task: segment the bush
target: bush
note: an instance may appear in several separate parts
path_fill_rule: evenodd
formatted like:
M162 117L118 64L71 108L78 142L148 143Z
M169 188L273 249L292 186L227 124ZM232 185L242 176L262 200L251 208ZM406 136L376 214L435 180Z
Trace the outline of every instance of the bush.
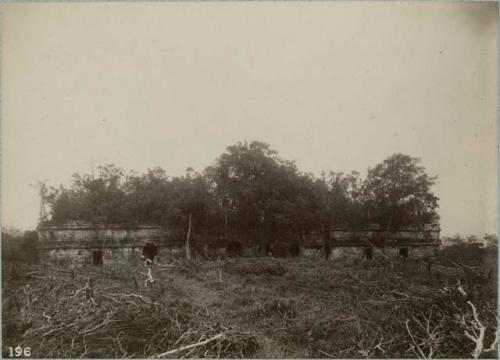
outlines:
M35 264L39 262L38 251L38 236L36 231L27 231L23 233L10 231L12 232L2 232L2 261L26 262Z

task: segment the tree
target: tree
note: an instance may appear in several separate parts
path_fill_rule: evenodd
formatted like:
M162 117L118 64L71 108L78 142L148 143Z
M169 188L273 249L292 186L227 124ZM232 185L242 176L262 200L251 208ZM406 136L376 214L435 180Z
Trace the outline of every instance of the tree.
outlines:
M174 191L171 180L162 168L157 167L152 169L147 169L146 173L140 175L134 172L129 173L126 177L122 187L123 191L125 195L123 221L134 223L146 223L162 225L166 225L168 220L167 218L172 206L171 200L174 195Z
M58 189L52 187L46 190L42 199L49 204L51 211L51 223L61 224L70 221L85 221L95 223L105 222L110 223L117 223L122 222L125 216L125 194L123 188L123 180L124 174L122 169L110 164L98 167L98 175L77 173L73 175L72 186L69 188L62 186Z
M22 261L34 263L38 263L38 254L37 247L38 237L36 231L25 231L23 232L17 229L8 227L2 227L2 261Z
M328 192L326 195L327 206L326 210L329 217L329 225L339 228L340 227L360 228L363 224L363 209L364 205L361 198L361 188L362 184L358 172L353 171L349 174L330 172L328 176L323 175L323 178L328 188Z
M283 160L278 155L269 145L258 141L248 142L240 142L227 148L225 153L221 155L213 166L207 168L205 173L210 179L219 206L223 209L225 228L238 229L244 232L251 233L257 230L261 251L265 252L271 243L293 234L297 234L303 228L308 226L314 210L314 180L312 176L300 173L294 162Z
M496 234L485 234L483 238L483 240L485 244L486 247L491 248L497 248L498 246L498 238Z
M169 211L167 215L167 223L171 229L175 229L186 236L186 254L189 260L191 256L190 250L193 246L194 235L197 234L199 238L206 238L209 231L214 213L214 198L213 194L210 190L210 185L206 178L201 174L194 171L189 167L184 176L176 177L171 180L171 196L169 199Z
M186 240L193 246L199 238L205 244L207 238L228 238L230 234L259 244L262 252L266 253L272 243L286 241L297 242L303 233L323 233L327 250L331 227L347 227L358 229L372 222L377 222L387 229L392 229L437 221L437 197L430 191L437 178L427 175L419 160L403 154L395 154L369 170L366 179L362 181L357 171L346 174L333 172L317 177L300 171L293 161L284 160L266 143L255 141L237 143L226 148L213 165L206 168L202 174L188 168L183 176L170 177L159 167L147 170L143 175L133 172L125 174L124 170L112 164L97 167L97 174L75 174L69 187L52 188L43 183L39 183L39 192L42 199L41 224L61 224L71 221L82 221L94 223L112 223L125 225L154 224L168 227L179 245ZM50 207L50 217L45 213L45 206Z
M438 204L438 199L431 190L438 177L430 176L425 172L425 168L420 165L420 159L398 153L391 156L373 168L369 168L367 176L363 184L362 193L367 219L372 222L378 223L385 229L395 229L410 226L417 226L438 221L439 217L436 211Z

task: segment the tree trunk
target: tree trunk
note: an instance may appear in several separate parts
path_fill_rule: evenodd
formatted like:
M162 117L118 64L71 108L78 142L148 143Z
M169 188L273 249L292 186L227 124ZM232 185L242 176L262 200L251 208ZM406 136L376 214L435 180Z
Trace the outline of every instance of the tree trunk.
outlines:
M228 238L228 217L227 210L225 207L224 212L224 234L226 241Z
M193 214L189 213L188 222L188 229L186 241L186 256L187 260L191 260L191 256L190 241L192 226L192 215Z
M325 260L329 260L331 256L332 251L330 241L330 234L329 227L327 226L325 226L324 231L325 231L324 236L324 256Z
M262 211L262 213L258 222L258 231L260 246L260 255L263 256L267 256L268 248L267 230L264 227L264 211Z

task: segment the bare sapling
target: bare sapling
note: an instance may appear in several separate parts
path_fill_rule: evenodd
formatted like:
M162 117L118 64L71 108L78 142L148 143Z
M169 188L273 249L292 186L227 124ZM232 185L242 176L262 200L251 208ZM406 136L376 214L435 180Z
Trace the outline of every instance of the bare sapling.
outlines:
M193 214L189 213L188 220L188 230L186 240L186 256L187 260L191 260L190 238L191 237L192 225L192 215Z

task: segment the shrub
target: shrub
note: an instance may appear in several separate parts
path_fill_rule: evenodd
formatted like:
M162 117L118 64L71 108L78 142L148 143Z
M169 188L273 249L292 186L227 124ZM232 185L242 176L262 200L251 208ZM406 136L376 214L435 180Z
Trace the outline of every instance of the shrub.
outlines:
M39 262L38 251L38 236L36 231L27 231L23 233L16 231L6 231L2 233L2 261L9 261L33 263L35 264Z

